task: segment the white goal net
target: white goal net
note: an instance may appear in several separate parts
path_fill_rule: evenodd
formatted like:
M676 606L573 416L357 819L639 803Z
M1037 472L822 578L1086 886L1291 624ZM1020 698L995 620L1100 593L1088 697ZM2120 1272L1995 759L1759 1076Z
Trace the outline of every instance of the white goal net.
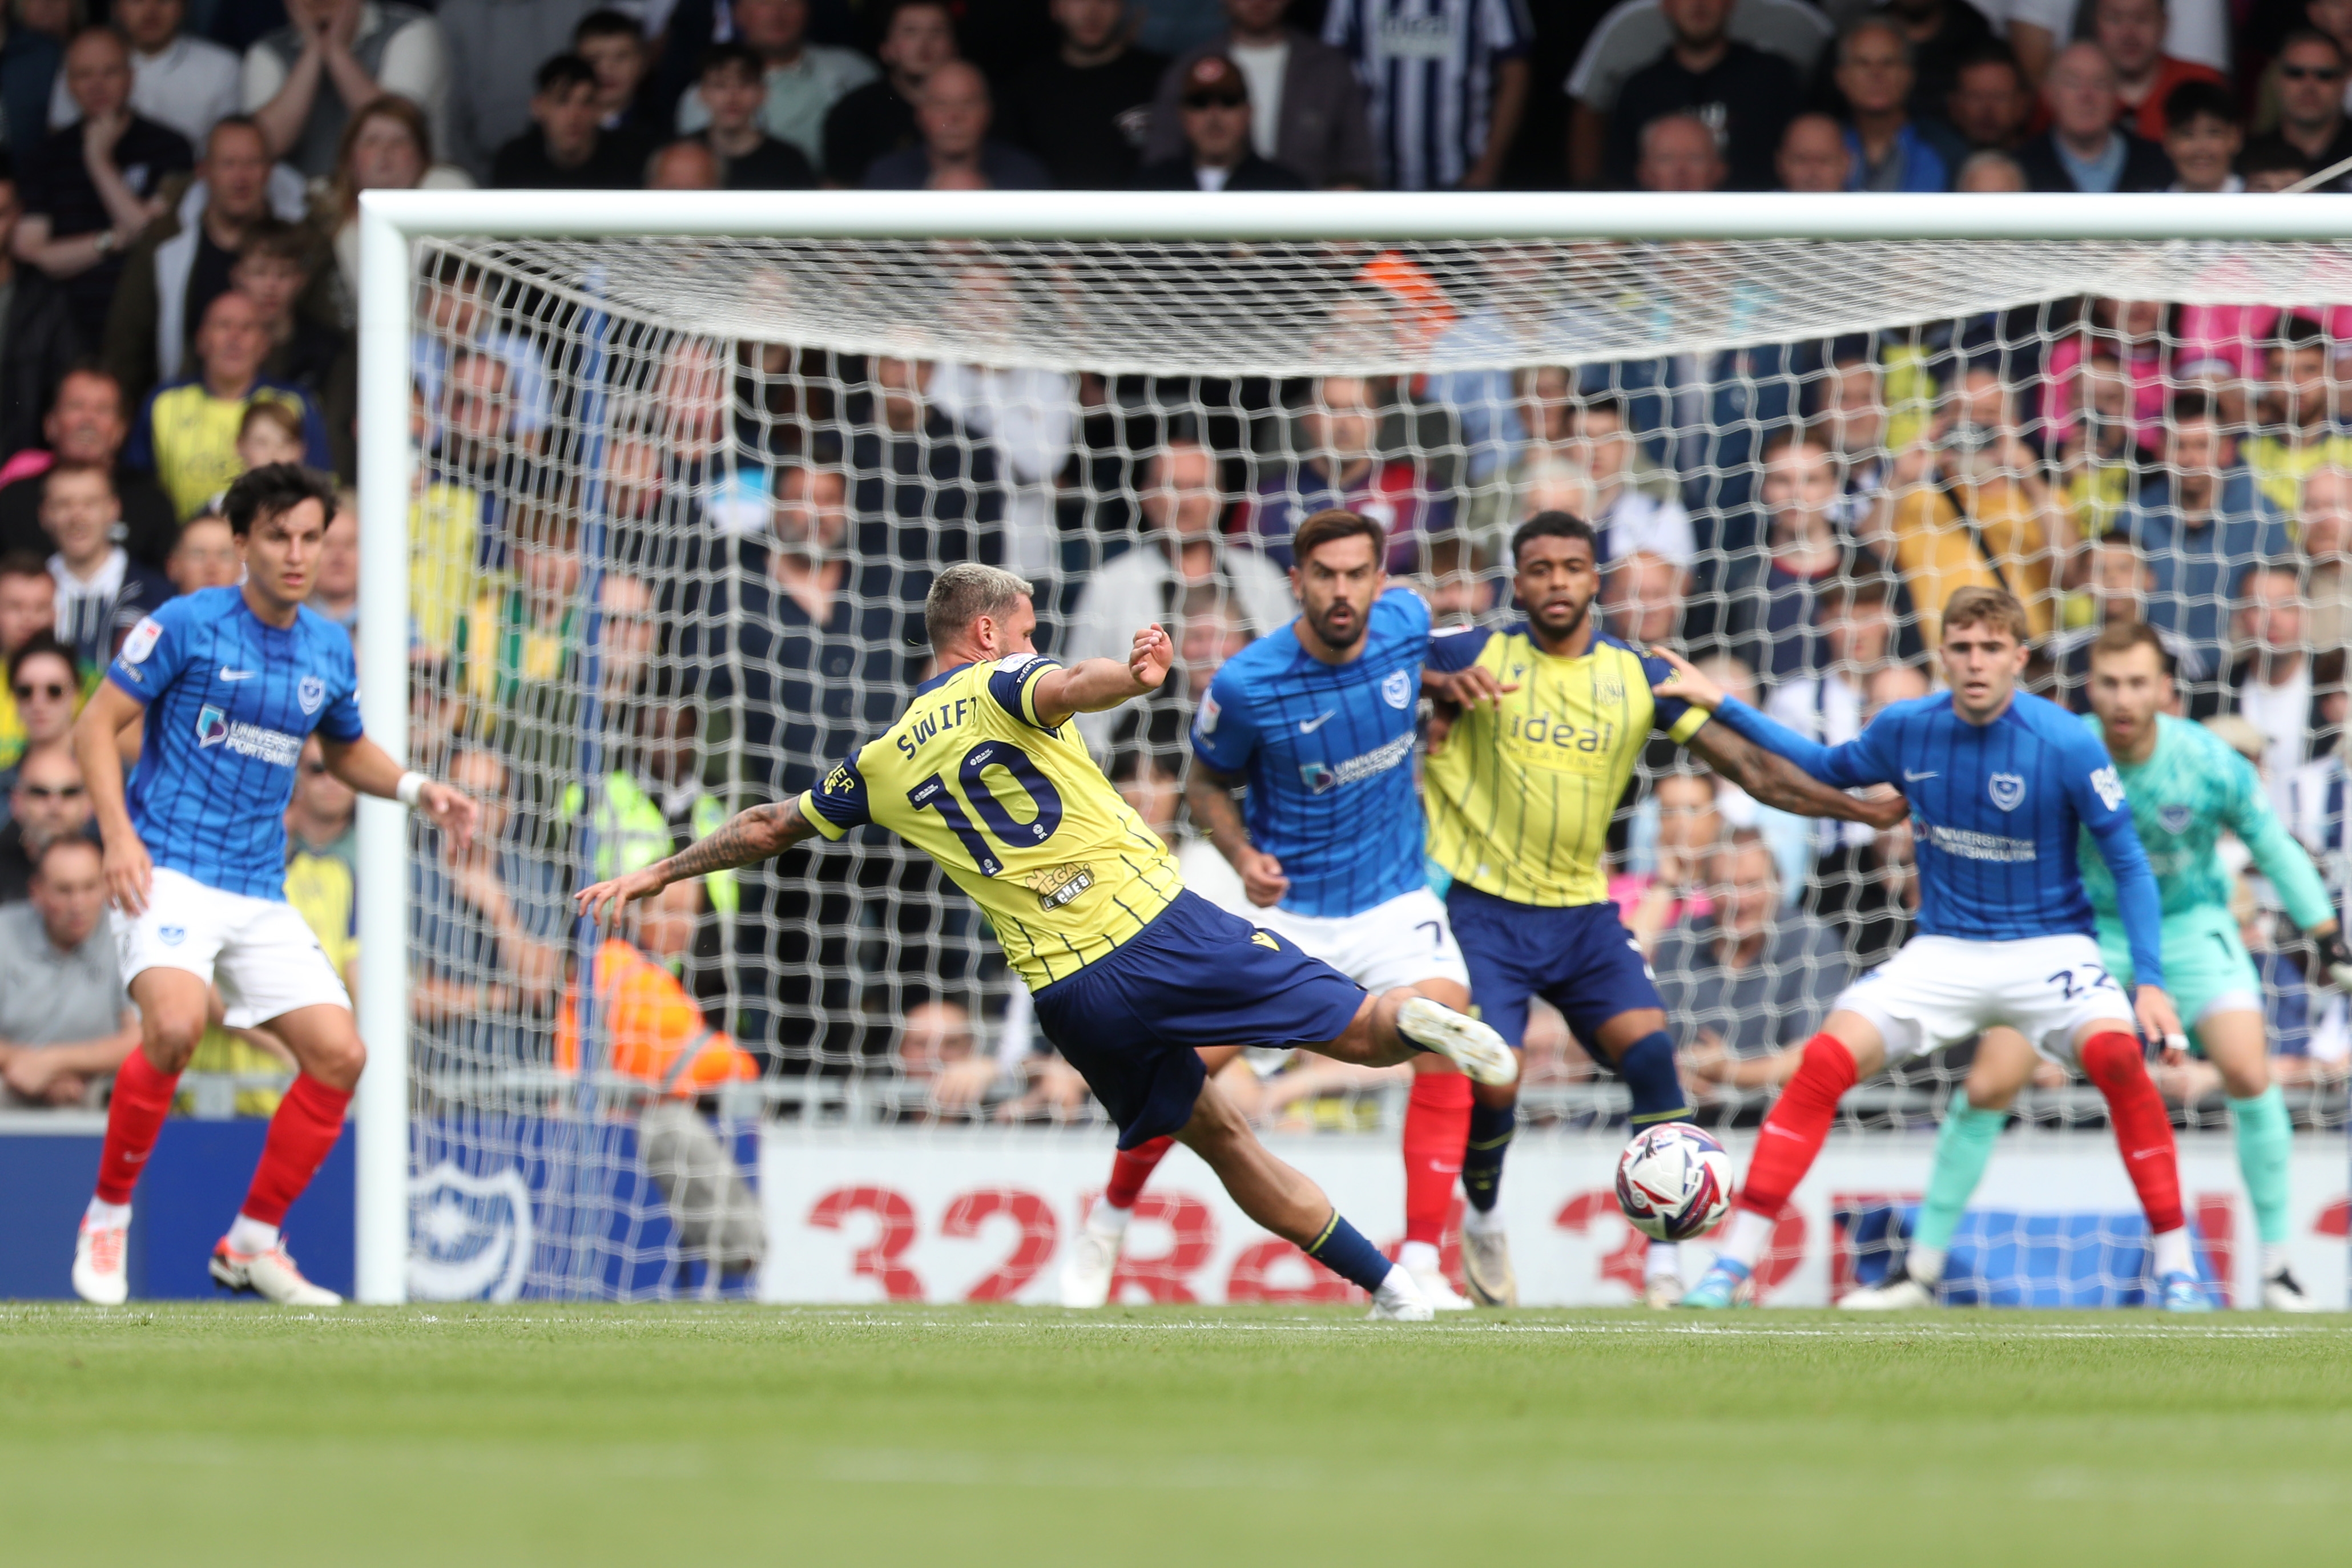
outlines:
M673 892L623 943L601 946L570 917L569 895L596 875L648 862L747 805L795 794L894 719L928 672L919 607L933 573L960 559L1010 565L1036 584L1040 646L1067 658L1121 649L1137 623L1160 621L1178 642L1180 675L1161 696L1081 724L1104 767L1212 897L1241 896L1181 810L1189 712L1222 660L1288 618L1287 534L1326 505L1364 511L1388 528L1391 569L1451 622L1511 621L1508 536L1539 510L1591 520L1608 564L1599 614L1617 636L1685 647L1787 723L1843 740L1884 703L1928 689L1938 609L1965 584L2009 586L2032 618L2035 688L2080 706L2089 641L2106 620L2147 619L2179 659L2185 708L2246 753L2342 900L2344 649L2352 622L2352 246L2274 242L798 240L733 235L506 239L492 234L418 238L410 248L408 666L411 760L490 804L483 845L454 862L422 825L406 848L411 1293L646 1297L748 1289L763 1260L751 1156L759 1127L1077 1126L1107 1155L1109 1130L1038 1034L979 913L926 861L870 831ZM1907 837L1796 819L1760 805L1657 738L1614 819L1610 888L1655 968L1702 1121L1738 1132L1769 1104L1778 1053L1807 1038L1838 989L1901 943L1916 907ZM2270 884L2224 841L2299 1124L2339 1125L2347 1039L2341 1000L2310 986ZM1301 1062L1249 1076L1266 1126L1393 1140L1401 1084ZM1550 1013L1530 1025L1522 1127L1603 1128L1624 1116L1623 1093ZM1866 1085L1849 1101L1854 1131L1931 1128L1970 1060L1965 1046ZM2140 1242L2120 1215L2059 1238L2061 1287L2113 1287ZM2101 1101L2054 1069L2020 1103L2028 1120L2104 1140ZM2201 1064L2162 1080L2183 1127L2226 1125L2219 1079ZM1841 1219L1864 1275L1905 1224L1891 1197Z

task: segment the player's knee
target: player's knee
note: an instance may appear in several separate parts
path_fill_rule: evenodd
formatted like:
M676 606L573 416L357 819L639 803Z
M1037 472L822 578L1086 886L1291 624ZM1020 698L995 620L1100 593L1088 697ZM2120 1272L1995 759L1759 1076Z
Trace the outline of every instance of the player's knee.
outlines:
M2144 1052L2137 1038L2117 1030L2107 1030L2092 1035L2080 1045L2078 1055L2084 1074L2104 1092L2147 1076Z
M142 1047L151 1065L166 1076L182 1071L194 1054L205 1031L207 1020L202 1009L183 1014L156 1008L142 1017Z
M329 1087L346 1092L355 1087L365 1067L366 1049L355 1032L350 1032L315 1047L304 1067L305 1071Z

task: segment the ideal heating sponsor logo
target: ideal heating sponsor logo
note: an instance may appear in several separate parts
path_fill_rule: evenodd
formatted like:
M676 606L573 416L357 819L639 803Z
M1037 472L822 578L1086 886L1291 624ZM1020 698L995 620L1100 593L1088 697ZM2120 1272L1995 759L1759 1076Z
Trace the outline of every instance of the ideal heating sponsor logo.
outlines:
M1373 750L1332 765L1316 761L1300 765L1300 776L1312 792L1318 795L1339 786L1352 783L1391 769L1410 758L1416 737L1411 730Z
M206 704L200 711L195 727L200 750L219 746L233 753L256 758L270 765L289 768L296 766L303 743L300 737L243 722L230 722L219 706Z
M2030 862L2037 859L2037 845L2032 841L1930 824L1927 830L1930 842L1937 849L1960 857L1990 862Z

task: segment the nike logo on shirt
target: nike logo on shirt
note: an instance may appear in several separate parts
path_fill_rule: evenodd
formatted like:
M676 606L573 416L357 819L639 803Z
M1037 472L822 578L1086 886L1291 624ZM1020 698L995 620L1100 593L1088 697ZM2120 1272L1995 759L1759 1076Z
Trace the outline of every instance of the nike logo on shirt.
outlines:
M1916 782L1935 778L1940 775L1935 770L1924 771L1914 771L1905 768L1904 776L1906 782Z
M255 670L236 670L225 665L218 671L218 678L225 682L235 682L257 677L261 673Z
M1299 734L1311 734L1335 716L1339 710L1333 709L1325 711L1312 720L1301 721L1298 725Z

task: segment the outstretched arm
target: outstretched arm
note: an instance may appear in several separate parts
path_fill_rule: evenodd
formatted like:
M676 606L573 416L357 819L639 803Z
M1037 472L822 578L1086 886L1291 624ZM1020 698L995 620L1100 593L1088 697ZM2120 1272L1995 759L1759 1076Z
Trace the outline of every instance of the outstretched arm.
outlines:
M801 812L799 796L781 802L747 809L709 835L673 855L625 876L598 883L574 895L579 913L593 920L610 923L628 902L651 897L673 883L714 872L753 864L781 853L817 831Z
M1032 686L1030 701L1036 723L1042 727L1054 730L1076 714L1106 711L1158 688L1165 682L1172 661L1172 643L1157 623L1136 632L1126 664L1108 658L1090 659L1045 674Z
M1772 755L1720 723L1710 723L1694 733L1686 744L1690 749L1761 803L1797 814L1862 822L1882 831L1893 828L1908 814L1908 802L1899 793L1886 792L1869 799L1857 798L1814 778L1783 757Z
M1185 794L1192 816L1220 852L1241 875L1246 895L1253 904L1265 908L1278 904L1289 884L1276 858L1254 846L1232 791L1242 781L1239 776L1223 773L1208 766L1196 754L1186 780Z
M400 787L407 773L382 747L363 735L351 741L331 740L322 733L320 737L324 760L330 772L359 793L392 800L401 799ZM420 778L416 783L415 807L448 837L452 850L463 850L470 842L478 814L477 802L453 787Z
M1790 762L1815 779L1843 789L1891 782L1890 777L1861 738L1830 747L1793 730L1725 693L1716 682L1679 654L1663 647L1652 647L1651 654L1672 666L1673 676L1653 686L1655 696L1678 699L1709 712L1735 734Z

